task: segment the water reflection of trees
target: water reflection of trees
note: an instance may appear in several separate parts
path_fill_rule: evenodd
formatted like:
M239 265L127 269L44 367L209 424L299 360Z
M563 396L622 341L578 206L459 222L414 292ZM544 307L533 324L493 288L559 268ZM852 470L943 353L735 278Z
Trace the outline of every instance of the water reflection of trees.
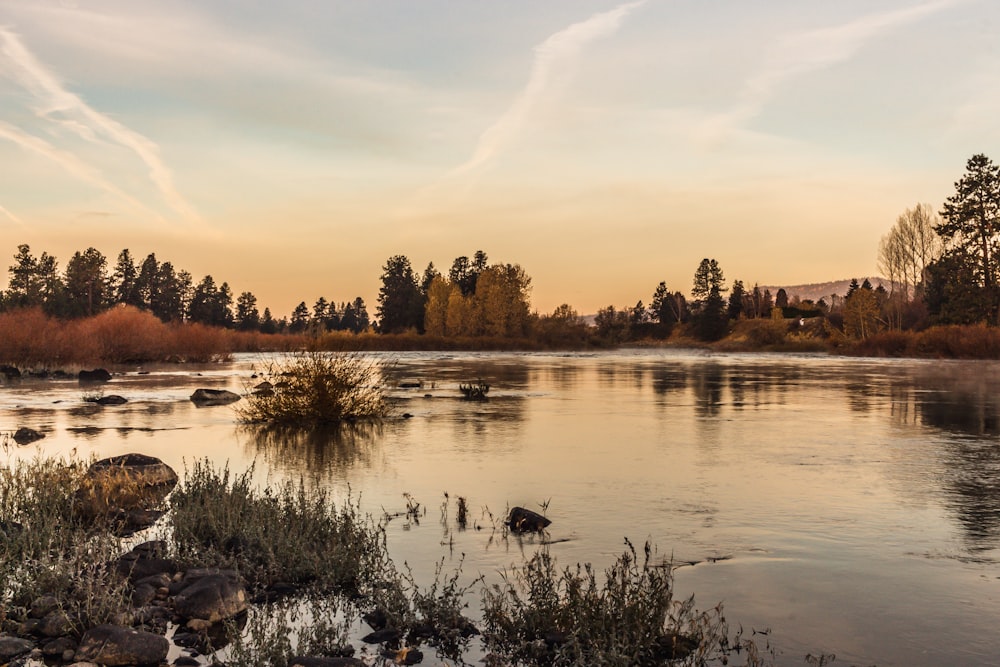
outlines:
M237 428L237 438L242 441L249 458L263 460L268 466L282 471L301 474L341 470L357 466L370 467L380 446L384 425L378 422L361 422L334 426L303 428L248 425Z

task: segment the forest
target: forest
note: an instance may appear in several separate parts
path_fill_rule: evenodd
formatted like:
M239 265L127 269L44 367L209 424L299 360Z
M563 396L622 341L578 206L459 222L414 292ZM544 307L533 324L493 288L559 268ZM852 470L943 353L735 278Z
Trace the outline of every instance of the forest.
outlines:
M455 258L445 274L431 263L420 273L405 255L391 256L383 266L374 319L363 299L301 301L289 316L277 318L247 290L235 297L228 282L217 283L209 274L196 283L192 275L151 253L140 262L123 248L112 266L105 255L93 247L73 253L61 271L57 259L45 251L36 256L27 244L19 245L8 270L9 284L0 294L0 328L10 339L21 320L52 328L90 319L121 309L151 317L174 329L193 326L260 336L230 337L222 347L294 347L301 338L317 345L382 348L536 349L602 347L630 344L716 345L725 349L828 350L866 354L937 356L998 356L995 327L1000 321L1000 279L997 255L1000 244L1000 168L982 153L970 158L955 190L937 213L929 204L918 204L900 214L877 248L878 266L884 282L853 281L847 293L813 301L737 280L728 285L717 259L703 258L695 269L690 290L684 293L661 282L652 288L646 304L641 296L634 305L608 305L586 319L567 303L546 314L531 310L531 278L520 264L490 262L485 251ZM13 354L0 350L10 363Z

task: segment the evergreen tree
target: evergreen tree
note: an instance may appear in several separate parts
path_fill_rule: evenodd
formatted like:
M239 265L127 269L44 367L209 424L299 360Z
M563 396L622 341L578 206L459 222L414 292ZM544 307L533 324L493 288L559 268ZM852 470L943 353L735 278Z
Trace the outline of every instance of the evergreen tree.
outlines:
M998 310L998 247L1000 243L1000 168L983 154L976 154L967 162L965 175L955 184L956 193L946 200L941 215L944 221L936 227L936 231L944 240L948 248L945 254L949 256L952 265L959 261L970 264L968 269L961 272L965 275L973 278L974 282L964 287L969 290L981 290L984 295L971 301L985 304L982 312L967 316L996 325Z
M695 321L695 327L698 337L705 341L715 341L720 339L726 334L728 323L726 304L718 287L713 285L704 301Z
M261 319L260 328L260 332L267 334L273 334L277 332L278 328L278 324L273 318L272 314L269 308L265 308L264 312Z
M367 311L367 307L363 299L359 295L353 302L353 308L355 316L355 321L354 326L350 329L355 333L360 333L368 329L370 322L370 318Z
M702 260L697 269L694 278L692 292L692 297L696 303L703 302L710 294L713 288L721 294L725 290L723 273L716 260L707 258Z
M64 280L66 300L64 315L71 317L91 316L103 310L108 299L108 290L107 261L104 255L91 246L83 253L77 251L67 263Z
M138 288L138 282L139 272L129 251L126 247L119 254L109 282L111 298L114 303L124 304L136 307L144 307Z
M742 281L735 280L731 289L727 307L727 317L731 320L738 320L744 312L744 303L747 295Z
M236 303L236 311L235 320L236 326L239 330L248 331L256 330L262 328L261 318L257 306L257 299L250 291L244 291L239 296ZM270 311L266 310L267 317L270 319Z
M289 331L293 333L302 333L307 329L309 322L309 310L304 301L299 303L293 311L288 327Z
M216 306L218 299L218 289L211 275L206 275L194 289L188 308L187 315L190 321L209 325L213 324L216 316Z
M423 325L423 297L408 258L402 255L396 255L388 259L381 275L382 285L379 292L378 303L379 329L381 333L398 333L413 329L421 332Z

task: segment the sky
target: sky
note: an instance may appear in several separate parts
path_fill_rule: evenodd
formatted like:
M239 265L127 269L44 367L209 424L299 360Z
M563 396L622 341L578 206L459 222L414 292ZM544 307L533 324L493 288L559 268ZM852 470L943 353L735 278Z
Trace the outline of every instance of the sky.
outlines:
M194 275L228 282L235 294L248 290L280 317L301 301L365 299L374 313L382 268L390 256L405 254L419 273L431 262L446 273L454 258L483 249L492 261L520 264L532 279L532 307L543 314L566 302L583 314L649 301L659 281L687 294L700 259L715 258L729 281L788 286L876 274L878 242L904 210L924 201L939 210L976 152L1000 159L1000 3L995 0L506 0L499 2L424 0L1 0L0 22L0 256L23 242L64 262L91 245L113 260L123 247L139 260L151 252Z

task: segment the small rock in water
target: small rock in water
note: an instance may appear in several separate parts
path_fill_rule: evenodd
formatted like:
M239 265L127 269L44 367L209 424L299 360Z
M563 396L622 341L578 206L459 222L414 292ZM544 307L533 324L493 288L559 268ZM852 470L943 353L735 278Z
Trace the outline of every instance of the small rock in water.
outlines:
M45 437L45 435L33 429L25 427L21 427L14 433L13 438L16 443L20 445L29 444Z
M515 532L538 532L543 530L551 524L551 520L533 511L520 507L513 507L510 512L507 523L508 527Z

